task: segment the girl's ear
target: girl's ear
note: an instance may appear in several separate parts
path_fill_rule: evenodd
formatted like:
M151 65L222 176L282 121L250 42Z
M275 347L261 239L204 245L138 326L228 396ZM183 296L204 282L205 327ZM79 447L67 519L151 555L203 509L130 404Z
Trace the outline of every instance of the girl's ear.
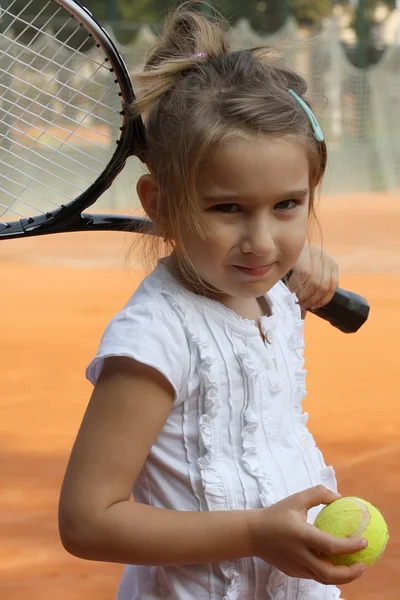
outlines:
M158 209L159 187L154 176L149 174L145 174L140 177L137 183L136 189L143 208L151 220L156 224L157 213L158 215Z

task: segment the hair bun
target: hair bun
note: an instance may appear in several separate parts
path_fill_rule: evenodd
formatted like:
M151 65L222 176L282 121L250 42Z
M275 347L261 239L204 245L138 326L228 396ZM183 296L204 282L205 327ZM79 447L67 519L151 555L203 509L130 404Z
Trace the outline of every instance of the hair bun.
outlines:
M156 67L165 61L190 59L199 54L205 54L210 58L229 53L229 45L225 36L226 25L222 18L216 16L205 18L199 11L199 5L189 2L182 5L167 17L161 37L152 50L147 62L147 68Z

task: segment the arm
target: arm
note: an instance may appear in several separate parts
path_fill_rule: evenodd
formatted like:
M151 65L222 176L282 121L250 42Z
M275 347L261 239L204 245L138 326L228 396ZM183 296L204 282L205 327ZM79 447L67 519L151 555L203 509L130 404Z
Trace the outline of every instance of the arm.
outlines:
M205 562L218 562L249 556L257 556L293 577L303 577L334 584L348 582L361 575L361 565L333 566L322 555L360 550L360 539L337 539L306 523L307 512L313 506L331 502L338 496L321 486L294 495L265 509L226 511L182 512L161 509L129 502L132 486L158 433L161 429L171 408L173 393L171 386L163 376L153 369L126 358L108 358L87 409L71 455L61 492L59 511L59 526L62 542L68 551L81 558L130 564L157 565L197 564Z
M59 528L62 541L68 551L82 558L122 563L160 565L185 564L227 560L251 555L248 529L252 511L181 512L151 507L129 501L132 487L154 442L170 411L173 399L173 388L157 371L127 358L109 358L106 362L87 409L70 458L61 492L59 511Z

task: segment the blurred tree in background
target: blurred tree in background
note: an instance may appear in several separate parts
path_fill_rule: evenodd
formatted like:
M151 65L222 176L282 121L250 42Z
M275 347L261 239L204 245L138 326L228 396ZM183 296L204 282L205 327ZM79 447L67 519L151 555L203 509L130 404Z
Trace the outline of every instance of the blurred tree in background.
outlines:
M216 0L210 3L233 23L240 18L247 18L254 29L259 31L268 32L275 31L281 27L291 13L301 23L313 24L328 16L332 11L332 0ZM180 3L164 0L102 0L107 4L115 2L120 16L122 19L152 22L160 22L169 7ZM91 0L92 4L98 6L98 0Z
M242 18L246 18L255 31L265 33L273 32L280 28L289 16L293 16L302 25L313 26L319 23L331 14L334 5L346 7L353 15L352 25L357 32L368 40L375 26L376 10L379 5L384 5L393 10L396 5L396 0L214 0L207 1L233 23ZM112 23L116 25L115 29L116 35L124 37L120 41L127 42L134 37L141 24L146 23L157 28L161 26L169 7L179 4L181 0L80 0L93 13L100 22ZM43 0L13 0L13 10L22 10L25 6L27 13L38 14L43 4ZM54 5L51 1L48 8L41 13L44 19L48 11L54 11ZM6 3L10 0L0 0L0 5ZM3 16L3 28L8 18Z

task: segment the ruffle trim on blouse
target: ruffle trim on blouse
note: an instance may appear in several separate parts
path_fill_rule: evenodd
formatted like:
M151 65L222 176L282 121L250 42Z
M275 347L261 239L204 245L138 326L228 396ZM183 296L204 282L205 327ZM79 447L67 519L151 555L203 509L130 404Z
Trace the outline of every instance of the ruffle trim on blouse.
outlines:
M200 438L206 453L197 460L200 471L205 497L209 510L229 510L229 505L223 479L219 471L217 461L218 455L215 451L215 444L220 441L213 439L213 421L218 415L220 407L220 398L217 372L214 371L215 365L208 351L209 345L203 342L191 331L190 324L186 321L185 326L190 342L196 345L199 353L200 363L200 375L205 394L205 413L200 416L199 421ZM222 565L222 570L225 580L225 591L222 600L239 600L240 588L240 574L235 563Z
M298 600L310 600L310 596L312 588L315 584L312 580L306 579L300 579L298 583Z
M215 428L217 424L212 423L218 415L220 407L219 378L218 367L213 359L209 350L209 343L201 340L198 334L193 331L193 325L188 316L188 312L175 295L164 292L169 298L174 307L179 313L190 345L197 349L199 357L199 373L200 381L204 394L204 412L198 419L200 439L204 449L204 455L199 458L197 462L200 472L206 503L209 510L226 510L230 509L224 482L218 467L218 460L220 437L215 435Z
M209 510L229 510L227 491L218 467L218 455L220 451L220 436L215 436L215 428L218 424L213 422L218 415L221 404L219 389L219 378L218 367L212 359L208 343L203 341L193 330L192 322L188 319L188 314L175 296L168 294L170 300L182 318L184 328L190 345L197 348L200 364L199 373L201 385L204 391L204 412L199 418L198 422L201 442L205 451L204 455L199 458L197 462L200 472L206 502ZM222 564L222 570L225 580L225 591L221 600L239 600L240 588L240 574L235 562Z
M259 386L263 387L260 379L261 365L254 362L251 357L247 348L243 347L239 352L240 357L245 371L248 377L249 390L248 395L248 404L244 412L244 426L242 430L242 443L243 451L242 460L245 467L249 474L253 476L257 481L259 486L259 496L263 507L269 506L276 501L276 493L270 477L258 453L258 445L257 440L262 420L260 415L257 410L258 406L258 399L262 393L263 399L268 398L268 394L264 393L261 388L261 392L257 393L256 387ZM272 437L277 434L273 420L269 415L267 406L265 409L267 424Z
M273 568L267 584L265 588L267 595L267 600L285 600L285 584L287 577L282 572L277 569Z
M204 412L198 419L200 439L205 451L204 455L200 457L197 461L201 476L207 504L209 510L228 510L229 508L224 482L218 468L218 458L220 439L215 436L213 422L218 415L221 404L219 389L219 377L216 364L209 351L209 344L201 340L198 335L194 333L188 320L185 319L184 326L190 343L196 347L198 352L200 361L199 374L204 393Z
M260 327L265 339L266 355L264 355L264 365L260 358L259 367L265 371L265 362L267 366L266 372L268 380L268 385L270 393L273 394L279 393L282 389L282 384L280 376L274 363L274 348L275 332L278 326L279 318L276 313L269 317L262 317L260 321Z
M200 363L200 377L204 390L205 412L199 418L199 428L201 441L205 450L205 454L197 460L200 471L206 500L209 510L229 510L226 491L222 477L219 471L217 463L218 453L216 446L219 442L215 437L213 425L213 421L218 415L220 404L220 399L218 377L214 370L215 365L209 352L209 344L202 342L191 330L187 322L187 330L191 342L196 344L199 353Z
M305 385L307 372L304 368L305 359L303 354L305 345L304 340L304 321L301 316L301 310L296 298L295 294L288 292L284 299L287 309L291 312L292 327L291 332L288 336L287 343L292 356L292 362L294 369L294 373L296 384L295 415L296 424L299 431L303 431L308 421L309 415L302 412L302 405L307 393Z
M240 575L238 570L235 564L229 563L221 563L221 569L225 579L227 582L227 586L222 600L239 600L240 596Z

